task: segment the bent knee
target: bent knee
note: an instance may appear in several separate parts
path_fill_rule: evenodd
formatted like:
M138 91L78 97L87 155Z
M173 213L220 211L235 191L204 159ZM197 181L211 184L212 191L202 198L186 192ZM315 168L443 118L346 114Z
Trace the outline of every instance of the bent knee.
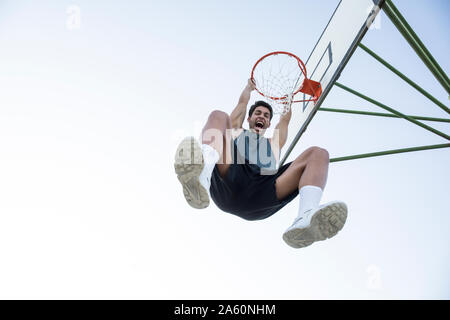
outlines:
M303 164L312 158L316 159L318 158L325 159L329 160L329 154L327 150L326 149L315 146L314 146L307 149L299 156L294 160L294 163L299 164Z
M215 110L211 112L209 116L210 119L226 121L231 121L229 115L226 113L222 111L218 110Z
M325 149L320 147L314 146L312 148L311 146L308 150L310 154L310 156L324 158L329 159L329 152Z

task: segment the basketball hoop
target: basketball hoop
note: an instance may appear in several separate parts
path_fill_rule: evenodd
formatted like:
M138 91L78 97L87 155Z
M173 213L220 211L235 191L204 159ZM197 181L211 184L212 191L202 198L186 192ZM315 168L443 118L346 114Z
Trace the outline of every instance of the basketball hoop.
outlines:
M307 72L304 63L295 55L291 53L282 51L277 51L266 54L255 63L251 73L251 78L255 84L257 92L270 101L276 104L273 112L283 114L288 112L292 103L311 101L316 103L322 92L321 83L307 78ZM295 100L294 96L301 92L311 97L309 99Z

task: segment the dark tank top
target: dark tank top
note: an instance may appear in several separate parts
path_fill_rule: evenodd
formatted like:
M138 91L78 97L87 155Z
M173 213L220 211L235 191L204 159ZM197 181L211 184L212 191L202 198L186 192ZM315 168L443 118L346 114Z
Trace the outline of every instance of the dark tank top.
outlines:
M257 166L262 174L268 175L277 173L277 165L275 157L272 151L271 145L269 140L263 136L251 131L244 129L242 133L234 140L234 151L233 158L235 164L244 164L252 166Z

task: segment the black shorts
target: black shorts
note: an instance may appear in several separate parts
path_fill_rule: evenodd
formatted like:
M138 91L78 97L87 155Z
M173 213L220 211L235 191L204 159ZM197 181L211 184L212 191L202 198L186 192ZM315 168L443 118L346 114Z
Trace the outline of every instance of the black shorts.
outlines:
M259 166L252 164L231 164L225 178L221 177L216 165L212 174L210 191L211 197L217 206L224 211L238 216L247 220L261 220L269 217L278 211L296 197L299 193L297 189L282 200L277 200L275 184L277 178L289 167L291 162L280 167L276 173L272 175L261 175Z

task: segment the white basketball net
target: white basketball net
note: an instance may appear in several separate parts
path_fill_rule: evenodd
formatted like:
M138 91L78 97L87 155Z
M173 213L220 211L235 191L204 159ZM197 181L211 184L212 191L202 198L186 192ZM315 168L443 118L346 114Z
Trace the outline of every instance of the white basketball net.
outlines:
M304 78L302 71L299 66L297 59L287 54L273 54L265 58L258 63L253 71L253 77L257 89L265 98L273 107L274 113L283 114L287 113L290 109L292 102L294 93L299 90L299 88L302 83L300 78Z

